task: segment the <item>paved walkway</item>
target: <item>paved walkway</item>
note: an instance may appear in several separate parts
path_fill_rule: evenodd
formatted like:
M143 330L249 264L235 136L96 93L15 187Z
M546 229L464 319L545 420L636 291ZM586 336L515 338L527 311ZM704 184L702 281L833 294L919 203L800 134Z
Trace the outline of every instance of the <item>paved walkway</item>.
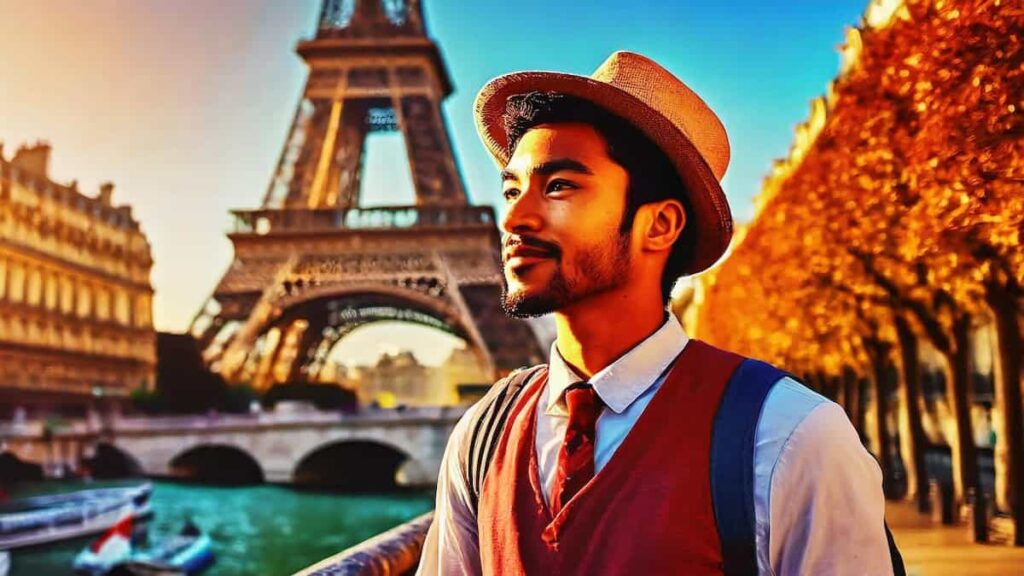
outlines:
M887 520L903 556L909 576L1024 576L1024 548L1015 548L1002 545L980 545L972 543L968 524L950 527L937 524L918 514L911 503L890 503L887 508Z

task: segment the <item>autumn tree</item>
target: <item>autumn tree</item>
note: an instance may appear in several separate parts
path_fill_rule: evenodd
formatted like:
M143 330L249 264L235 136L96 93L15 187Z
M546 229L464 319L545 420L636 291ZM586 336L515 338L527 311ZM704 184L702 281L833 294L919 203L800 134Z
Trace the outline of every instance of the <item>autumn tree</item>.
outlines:
M724 263L706 280L701 314L702 336L749 355L763 357L806 375L859 373L873 380L876 414L875 438L883 471L887 470L887 368L893 363L900 365L900 404L907 417L911 472L921 504L926 493L918 338L924 338L944 357L953 422L952 445L958 495L980 486L970 416L971 330L980 323L994 322L998 336L998 399L1006 418L999 437L1009 454L1009 487L1018 543L1024 539L1024 433L1021 429L1021 310L1024 263L1020 242L1024 221L1024 10L1000 0L911 1L884 4L889 10L881 19L875 4L866 16L867 25L850 33L847 62L826 98L815 102L811 119L799 129L791 157L780 163L761 194L758 213ZM859 393L842 386L844 403L860 403ZM846 406L852 417L858 406Z

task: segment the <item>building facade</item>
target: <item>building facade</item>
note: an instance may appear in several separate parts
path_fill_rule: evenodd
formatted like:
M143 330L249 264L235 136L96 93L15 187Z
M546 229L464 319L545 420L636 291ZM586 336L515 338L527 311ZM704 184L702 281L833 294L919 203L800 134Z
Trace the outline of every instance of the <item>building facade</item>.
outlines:
M76 183L65 185L54 182L48 174L50 148L46 143L21 148L8 160L0 146L0 417L7 418L16 413L76 415L95 408L117 407L133 389L153 387L156 354L152 316L151 249L129 207L112 205L113 184L104 184L94 198L78 192Z
M333 364L330 373L336 382L354 390L360 404L392 408L399 405L414 406L449 406L458 404L464 400L459 393L460 388L467 385L488 388L493 381L488 371L474 351L467 347L456 347L442 363L436 366L421 364L414 354L408 350L381 354L375 365L347 366L341 363Z

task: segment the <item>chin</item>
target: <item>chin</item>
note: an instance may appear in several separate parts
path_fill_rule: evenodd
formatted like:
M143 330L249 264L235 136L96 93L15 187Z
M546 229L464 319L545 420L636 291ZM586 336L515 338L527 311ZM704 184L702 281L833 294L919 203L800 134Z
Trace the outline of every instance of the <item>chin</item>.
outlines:
M557 308L557 304L543 295L544 294L531 297L520 294L510 294L503 297L501 302L503 310L507 316L514 318L528 318L539 317L554 312Z
M552 291L546 287L532 290L520 284L514 283L510 286L506 285L502 292L501 301L501 306L506 315L515 318L528 318L542 316L556 311L562 304Z
M552 273L542 273L537 266L523 266L514 270L504 269L501 299L501 306L506 315L515 318L526 318L542 316L556 311L567 303L571 292L564 279L557 269Z
M503 294L524 295L543 291L548 284L548 279L534 274L517 273L506 269L503 272ZM533 272L528 269L524 272Z

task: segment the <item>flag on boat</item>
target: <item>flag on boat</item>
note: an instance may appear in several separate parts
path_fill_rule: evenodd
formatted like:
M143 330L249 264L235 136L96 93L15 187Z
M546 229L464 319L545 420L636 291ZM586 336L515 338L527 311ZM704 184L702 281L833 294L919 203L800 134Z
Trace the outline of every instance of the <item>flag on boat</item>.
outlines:
M90 564L101 566L111 566L129 557L132 550L131 540L132 536L133 518L132 514L126 514L115 523L109 530L89 547L89 556L88 560Z

